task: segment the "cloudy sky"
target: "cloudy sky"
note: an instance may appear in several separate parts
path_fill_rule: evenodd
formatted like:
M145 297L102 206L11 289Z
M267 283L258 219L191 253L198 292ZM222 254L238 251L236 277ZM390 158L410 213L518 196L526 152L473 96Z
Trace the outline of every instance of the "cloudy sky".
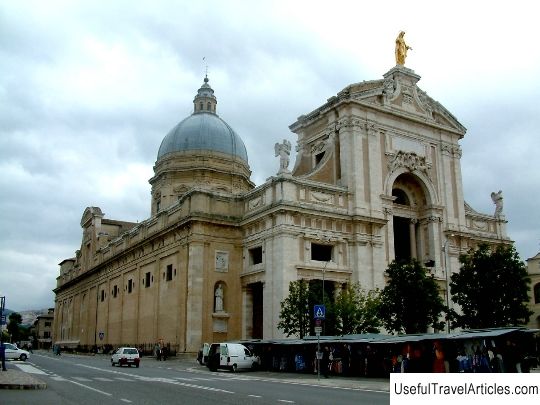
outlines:
M523 260L539 253L540 229L538 154L540 150L540 53L538 49L537 16L532 1L492 1L488 3L468 1L435 2L431 1L244 1L19 1L0 2L0 296L7 295L7 307L16 310L52 307L59 261L73 256L81 241L80 219L86 206L99 206L108 218L136 222L150 217L150 179L161 140L174 125L191 113L193 97L202 83L207 63L210 82L218 99L218 112L246 142L254 182L258 185L278 170L279 163L273 154L273 144L285 138L297 141L287 128L299 116L313 110L350 83L381 78L394 64L394 40L400 30L406 30L406 40L413 48L405 64L422 77L419 86L453 113L468 130L462 142L462 169L465 198L475 210L492 215L494 208L489 193L503 189L508 231Z

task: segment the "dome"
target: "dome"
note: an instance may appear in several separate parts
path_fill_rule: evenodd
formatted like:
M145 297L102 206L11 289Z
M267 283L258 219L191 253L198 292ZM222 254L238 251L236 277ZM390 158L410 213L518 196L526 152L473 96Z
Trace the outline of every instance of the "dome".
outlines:
M194 113L175 126L164 138L159 149L157 158L158 160L170 153L192 151L199 151L220 152L242 160L248 162L247 152L243 141L229 125L216 114L216 107L217 101L213 90L208 83L208 77L205 77L203 85L199 89L197 94L194 99Z
M169 153L200 150L221 152L241 159L248 163L247 152L244 143L232 128L227 123L214 113L210 112L197 112L186 118L174 127L164 138L159 149L157 158L158 160Z

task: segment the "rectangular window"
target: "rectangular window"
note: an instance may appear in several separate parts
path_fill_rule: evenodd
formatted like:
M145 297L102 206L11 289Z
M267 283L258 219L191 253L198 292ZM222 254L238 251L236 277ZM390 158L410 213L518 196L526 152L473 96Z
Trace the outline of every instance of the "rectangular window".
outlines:
M44 324L45 327L50 327L51 326L51 322L47 322L47 320Z
M172 265L167 265L166 276L166 281L171 281L172 279L173 274L173 270Z
M145 288L146 288L150 287L151 273L149 272L148 271L145 275Z
M331 245L325 245L313 243L311 243L311 260L322 261L327 261L327 262L332 260L332 252L333 246Z
M131 293L133 289L133 280L131 279L128 280L128 285L127 289L128 293Z
M260 246L255 248L249 249L250 264L253 265L262 263L262 246Z
M50 332L48 331L44 331L43 337L46 338L44 339L50 338Z
M118 294L118 290L119 290L116 284L113 288L112 293L113 297L116 298Z
M100 293L101 297L100 298L101 302L103 302L105 298L105 291L103 290L101 290L101 295Z

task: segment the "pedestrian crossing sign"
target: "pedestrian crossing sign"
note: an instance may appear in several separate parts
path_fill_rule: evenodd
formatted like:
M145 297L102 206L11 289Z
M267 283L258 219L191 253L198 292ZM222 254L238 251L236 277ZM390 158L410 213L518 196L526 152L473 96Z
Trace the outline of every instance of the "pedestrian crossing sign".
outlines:
M323 305L314 305L314 318L317 319L325 319L325 306Z

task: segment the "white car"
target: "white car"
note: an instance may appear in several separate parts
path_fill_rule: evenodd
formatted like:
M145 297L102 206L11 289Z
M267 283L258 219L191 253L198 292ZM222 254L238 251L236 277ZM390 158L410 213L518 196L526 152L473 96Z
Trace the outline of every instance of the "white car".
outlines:
M112 354L111 359L111 366L117 364L120 366L126 364L130 367L134 364L137 368L139 367L140 359L139 353L137 349L132 347L120 347Z
M24 361L25 361L29 358L30 354L27 350L19 349L16 345L9 343L4 343L5 351L5 358L6 360L11 359L18 359Z

